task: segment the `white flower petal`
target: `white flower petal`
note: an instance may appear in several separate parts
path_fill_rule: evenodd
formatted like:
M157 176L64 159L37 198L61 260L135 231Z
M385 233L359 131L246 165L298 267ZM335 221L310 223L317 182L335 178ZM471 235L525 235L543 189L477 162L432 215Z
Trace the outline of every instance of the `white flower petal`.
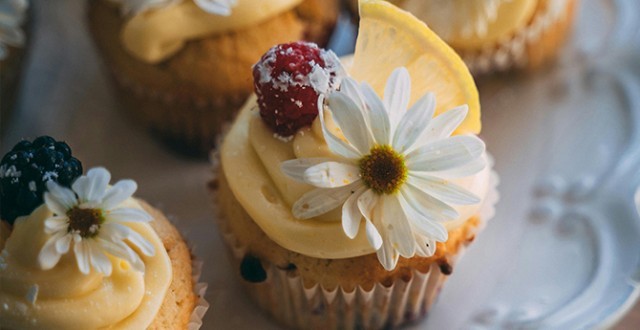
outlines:
M406 190L401 192L399 199L400 204L408 219L412 225L412 227L417 233L432 239L443 242L448 239L448 233L444 226L434 218L433 219L432 213L428 212L420 205L416 205L415 200L411 198L410 193L409 195Z
M68 225L68 218L65 216L52 216L54 217L47 218L44 222L44 229L45 233L50 234L51 234L55 233L59 231L63 231L66 232Z
M452 179L465 177L476 174L484 169L487 165L485 157L480 157L462 166L446 170L440 171L428 172L434 176L439 177L446 179Z
M139 256L127 245L121 241L118 242L118 244L110 241L98 238L99 243L106 252L116 257L126 261L131 265L133 269L140 272L144 272L145 266Z
M434 142L430 143L411 152L406 157L406 165L410 171L423 171L430 172L447 170L463 166L481 156L485 149L485 145L480 139L475 136L462 136L458 135Z
M385 107L388 112L392 130L396 130L395 129L407 110L411 92L411 79L408 70L402 66L394 70L387 81L384 93L384 103Z
M362 92L365 98L365 101L368 107L369 127L376 143L382 145L388 145L390 142L391 128L389 116L384 104L377 94L370 85L363 81L360 86Z
M357 203L359 209L361 213L367 220L372 221L373 217L373 211L378 201L379 197L376 193L369 189L367 190L358 198Z
M155 255L155 249L151 243L149 242L137 232L129 227L128 226L113 222L109 222L102 226L102 231L104 231L104 236L100 235L103 237L109 237L112 233L116 233L114 236L119 238L126 239L139 248L144 255L151 256Z
M49 209L51 211L58 215L62 215L66 214L66 211L70 209L78 203L74 193L69 189L65 187L61 186L52 180L50 180L46 183L48 191L44 193L44 197L45 203Z
M418 141L435 141L443 139L450 136L455 130L464 120L468 113L468 105L463 105L447 111L437 116L433 119L420 137Z
M87 248L88 248L90 263L95 270L105 275L106 276L110 276L112 272L112 265L110 261L107 257L102 251L101 244L92 240L85 240Z
M353 165L334 162L326 162L311 167L306 170L304 174L304 182L308 183L316 187L325 188L334 188L348 185L360 180L359 172L359 168Z
M349 77L345 77L342 81L340 87L340 93L344 94L352 100L356 105L362 109L366 109L366 105L364 101L364 97L361 92L356 81Z
M90 270L90 262L89 249L86 240L80 240L74 242L74 251L77 264L79 269L81 273L85 274L89 274Z
M368 153L372 146L370 136L367 127L362 109L345 94L338 92L330 93L327 99L330 110L334 120L341 130L347 140L352 145L362 154Z
M133 230L130 230L127 237L128 241L129 241L137 247L138 247L143 254L147 256L155 256L155 250L154 246L141 235L137 232Z
M410 204L422 214L428 218L437 221L447 221L457 219L459 215L455 209L449 205L431 196L409 182L400 189L403 196Z
M109 240L110 241L114 242L122 240L127 237L128 233L131 229L128 227L117 222L105 222L101 227L99 232L99 236Z
M97 168L93 168L88 171L86 176L81 176L73 183L72 188L78 195L79 198L82 203L100 203L102 200L111 177L110 172L103 168L99 167Z
M472 193L448 180L423 174L418 172L411 172L410 170L408 177L408 182L410 182L432 196L446 203L457 205L472 205L480 203L481 199Z
M44 270L48 270L56 266L60 259L61 254L57 252L56 247L56 242L67 234L63 232L58 232L47 240L40 251L38 255L38 261L40 268Z
M326 125L324 117L324 95L320 95L318 102L318 109L319 113L318 117L320 120L324 139L329 149L333 153L348 159L356 159L360 158L361 154L353 147L350 144L346 143L329 131Z
M397 262L399 258L399 254L393 246L388 239L384 239L384 243L382 244L381 248L377 250L377 256L379 261L384 268L388 271L395 269Z
M312 190L304 194L300 199L296 201L292 207L293 216L299 219L309 219L325 213L334 209L345 202L350 195L354 193L359 188L361 183L353 183L355 184L336 188L320 188Z
M56 252L60 254L61 255L66 254L69 250L71 241L73 237L73 236L69 234L65 234L65 235L58 239L55 244Z
M374 210L379 199L378 195L369 189L367 190L358 198L357 203L359 209L361 213L365 218L365 227L367 238L371 246L376 250L380 249L382 245L383 241L381 236L379 232L375 226L373 222Z
M428 126L430 121L434 114L435 110L435 97L433 93L427 93L420 99L404 114L395 131L393 139L392 146L395 150L401 153L411 148L422 133Z
M370 220L366 219L365 220L365 227L366 235L370 245L376 250L379 250L383 244L383 240L380 234L375 226Z
M129 208L118 208L110 211L105 212L105 220L112 222L149 222L154 219L148 213L144 211L139 209Z
M412 233L411 227L400 203L398 199L401 196L397 195L385 195L382 199L382 204L378 204L382 209L382 223L390 244L402 257L409 258L413 256L415 252L415 244Z
M342 226L345 233L349 238L353 239L357 236L362 218L363 217L358 207L357 201L360 196L367 188L363 186L359 189L346 200L342 208Z
M230 16L232 12L232 8L236 5L237 0L193 0L199 7L205 11L210 13L215 14L222 16Z
M119 180L116 184L109 188L104 195L102 202L101 208L104 210L110 210L116 207L129 198L134 194L137 189L137 185L135 181L131 180Z
M328 158L301 158L299 159L293 159L285 161L280 164L280 170L286 175L295 180L299 182L305 182L305 171L312 166L326 162L333 161Z
M429 257L433 256L436 250L436 241L418 234L414 236L416 244L416 255L423 257Z
M123 243L124 248L129 252L130 257L128 261L130 265L131 265L133 269L139 272L144 272L146 267L144 263L137 253L134 251L127 245Z

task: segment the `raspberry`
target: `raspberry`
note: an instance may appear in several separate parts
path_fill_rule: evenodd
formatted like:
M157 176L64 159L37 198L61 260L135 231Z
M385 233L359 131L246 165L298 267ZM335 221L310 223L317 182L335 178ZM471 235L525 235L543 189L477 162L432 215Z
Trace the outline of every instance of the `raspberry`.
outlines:
M17 217L29 214L37 207L43 203L43 194L46 189L47 180L53 180L64 186L69 187L76 178L82 174L82 165L80 161L72 156L70 147L64 142L60 142L48 136L42 136L37 138L32 142L25 140L21 141L14 146L10 152L5 155L0 163L0 217L12 224Z
M323 50L313 43L303 42L296 42L274 46L253 66L254 88L257 95L261 118L279 136L288 137L296 133L298 129L311 124L318 114L317 102L320 94L324 94L339 87L340 80L345 74L337 56L331 50Z

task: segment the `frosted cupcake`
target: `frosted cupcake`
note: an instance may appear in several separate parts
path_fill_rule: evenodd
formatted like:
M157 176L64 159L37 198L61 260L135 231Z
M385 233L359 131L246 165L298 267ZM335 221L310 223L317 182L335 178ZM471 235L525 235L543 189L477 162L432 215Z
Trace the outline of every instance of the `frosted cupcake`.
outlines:
M409 11L428 24L430 28L454 48L464 60L474 74L503 71L515 68L535 69L552 60L565 41L572 24L578 0L401 0L389 0L393 3ZM357 0L350 0L351 8L357 13Z
M475 135L480 129L480 116L475 85L461 59L416 18L386 2L373 0L361 2L362 18L355 54L346 71L333 53L305 43L278 45L265 54L254 67L255 96L246 103L222 144L216 184L211 187L219 213L217 221L231 252L233 265L242 282L259 306L284 325L295 328L384 328L397 326L418 319L426 314L462 252L490 216L495 196L495 182L484 143Z
M273 44L305 39L321 43L327 42L337 19L337 0L280 0L276 1L246 0L231 1L215 0L111 1L110 0L90 1L89 22L94 39L117 84L120 98L125 104L125 110L167 142L181 151L204 155L214 146L214 142L223 125L232 118L251 92L251 66Z
M28 40L25 29L29 4L27 0L7 0L0 3L0 100L0 122L2 128L6 128L17 96L25 54L25 48Z
M138 186L131 180L122 180L110 185L110 174L105 168L92 168L83 176L81 163L73 157L67 144L48 137L40 137L32 142L22 140L2 160L0 167L0 196L2 200L0 238L0 316L3 329L69 329L73 328L86 329L111 328L126 329L194 329L201 325L201 318L207 306L194 290L202 291L192 274L193 265L188 247L178 232L161 212L132 196Z

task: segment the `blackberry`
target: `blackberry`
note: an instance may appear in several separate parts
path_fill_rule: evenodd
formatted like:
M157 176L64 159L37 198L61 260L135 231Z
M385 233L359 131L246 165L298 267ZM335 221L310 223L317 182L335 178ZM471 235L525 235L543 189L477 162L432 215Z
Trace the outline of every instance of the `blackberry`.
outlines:
M72 152L69 146L64 142L56 140L48 136L41 136L31 142L26 140L20 141L2 159L0 163L0 215L2 219L12 224L17 217L29 214L36 208L43 203L43 194L46 189L47 180L53 180L63 186L70 187L74 180L81 175L83 171L81 162L72 156Z

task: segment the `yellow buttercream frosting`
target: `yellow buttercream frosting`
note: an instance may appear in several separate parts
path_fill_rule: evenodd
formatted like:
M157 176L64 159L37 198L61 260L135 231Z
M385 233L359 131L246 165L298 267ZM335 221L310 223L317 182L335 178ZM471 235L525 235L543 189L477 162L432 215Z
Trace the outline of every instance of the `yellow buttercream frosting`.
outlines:
M397 3L423 21L452 46L459 49L476 49L492 45L510 36L516 31L526 26L529 22L541 0L412 0L392 0Z
M146 11L134 16L125 23L122 30L122 41L125 48L130 54L143 61L150 63L156 63L166 59L180 50L188 41L227 31L238 30L261 22L293 8L302 2L302 0L239 0L236 6L232 8L232 14L228 16L222 16L206 12L195 4L192 0L185 0L175 5Z
M107 277L93 270L87 276L80 272L72 252L63 255L58 264L51 270L41 270L38 263L38 254L49 237L44 230L44 221L52 215L46 205L42 205L27 216L19 218L15 222L12 233L2 246L3 252L0 264L0 323L3 328L27 329L31 328L48 329L143 329L150 325L161 306L172 279L171 263L160 239L153 229L146 223L129 223L125 224L141 235L155 247L155 255L151 257L138 253L145 265L145 273L137 272L125 261L112 257L113 269L111 276ZM142 209L138 202L130 198L122 204L126 207Z
M312 257L332 259L350 258L375 252L368 242L362 225L355 239L348 238L342 229L340 208L316 218L305 220L296 219L291 212L291 205L305 193L313 188L309 185L295 181L281 173L280 165L283 161L295 158L320 157L337 157L329 152L319 127L318 118L310 128L300 130L291 141L286 141L276 137L273 133L260 119L254 95L242 109L221 147L221 160L225 177L236 198L245 210L271 239L285 248ZM452 181L482 198L487 195L490 172L490 168L486 167L482 172L472 176ZM455 207L461 216L457 219L445 224L448 229L456 228L478 212L481 204L471 206Z

